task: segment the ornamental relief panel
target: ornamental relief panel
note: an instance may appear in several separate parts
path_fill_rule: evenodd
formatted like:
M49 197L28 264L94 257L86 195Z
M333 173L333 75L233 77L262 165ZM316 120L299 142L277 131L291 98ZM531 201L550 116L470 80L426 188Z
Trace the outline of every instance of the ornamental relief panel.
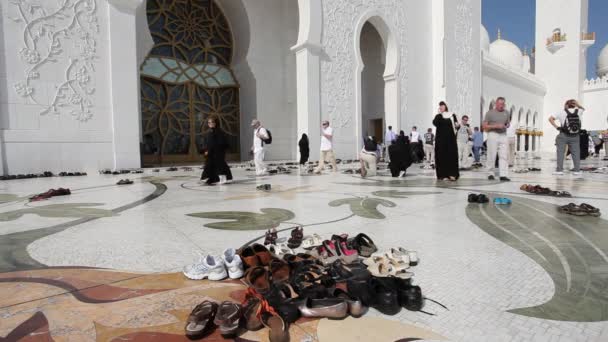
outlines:
M473 114L472 108L473 100L472 96L473 82L473 67L472 63L475 57L474 55L477 51L473 45L473 17L470 0L465 0L456 6L456 21L453 31L453 39L455 43L455 57L452 63L452 69L455 73L455 88L456 92L455 101L453 105L454 111L462 115L466 114L470 115Z
M13 84L14 91L28 103L41 106L40 114L70 114L77 120L84 122L90 120L93 114L96 72L95 65L98 59L97 46L100 31L97 14L98 10L98 0L8 0L8 19L19 25L21 46L18 51L19 57L24 66L22 79ZM48 99L44 98L46 82L41 82L42 79L47 80L57 73L56 69L63 70L62 79L54 79L55 86Z
M391 32L398 37L400 52L400 69L398 77L401 85L401 104L400 115L404 114L407 108L407 83L406 14L405 6L401 0L351 0L347 1L335 0L323 1L324 25L322 43L325 54L321 63L322 112L332 122L332 126L340 128L352 127L354 123L355 103L355 90L356 52L354 48L355 30L359 19L367 10L374 9L391 28L397 32Z

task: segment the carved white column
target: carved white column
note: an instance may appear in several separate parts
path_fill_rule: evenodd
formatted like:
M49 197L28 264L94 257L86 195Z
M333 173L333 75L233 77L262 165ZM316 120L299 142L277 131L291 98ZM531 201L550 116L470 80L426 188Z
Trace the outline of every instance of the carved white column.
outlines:
M109 4L110 50L110 58L113 142L114 168L135 168L141 166L140 145L141 126L140 115L139 63L137 57L137 37L136 12L139 6L145 5L145 0L108 0Z
M297 131L298 141L304 132L309 136L310 160L318 160L320 152L321 95L320 90L320 53L322 49L321 45L322 15L322 7L321 0L298 0L300 19L298 43L292 49L296 56L297 90Z

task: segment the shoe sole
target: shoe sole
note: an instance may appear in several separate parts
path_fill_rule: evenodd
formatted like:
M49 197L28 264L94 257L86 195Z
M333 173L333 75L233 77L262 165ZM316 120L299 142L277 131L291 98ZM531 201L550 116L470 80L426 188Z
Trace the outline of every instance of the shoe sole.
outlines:
M209 280L214 281L219 281L228 278L228 276L227 272L222 272L224 273L216 274L210 274L208 277Z
M189 279L194 280L202 280L206 278L210 275L206 274L199 276L193 276L183 272L184 276L185 276Z
M241 270L237 271L239 272L232 272L228 271L228 275L230 279L239 279L243 277L244 276L244 272Z

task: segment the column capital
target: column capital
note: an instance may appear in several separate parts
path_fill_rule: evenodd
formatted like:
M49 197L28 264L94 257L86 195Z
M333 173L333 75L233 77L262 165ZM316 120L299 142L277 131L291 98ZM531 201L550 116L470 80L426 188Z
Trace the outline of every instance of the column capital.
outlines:
M146 0L108 0L108 3L118 10L122 12L130 14L134 14L137 9L142 5L145 4Z

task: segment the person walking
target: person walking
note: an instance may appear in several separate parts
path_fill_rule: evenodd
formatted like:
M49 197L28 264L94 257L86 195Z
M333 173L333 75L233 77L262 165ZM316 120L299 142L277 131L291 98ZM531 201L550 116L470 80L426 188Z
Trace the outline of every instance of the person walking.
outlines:
M498 154L499 166L499 179L502 181L511 181L508 177L508 140L506 131L510 123L510 115L505 109L505 97L497 97L495 108L488 111L485 116L483 121L482 128L487 134L487 158L486 167L489 173L488 180L495 180L494 170L495 168L495 161Z
M433 164L434 162L434 150L435 136L433 132L432 128L428 128L427 133L424 134L424 149L425 157L427 162Z
M384 144L385 146L385 156L386 162L390 162L390 156L388 152L390 147L396 139L396 134L392 130L392 126L388 126L388 128L385 134Z
M256 172L256 176L262 176L267 174L267 169L265 163L264 164L265 150L264 145L270 138L268 131L264 128L259 120L253 119L251 125L254 129L253 146L251 150L254 156L254 161Z
M459 126L456 114L450 112L446 103L442 101L439 105L438 113L433 120L433 124L436 128L435 153L435 166L437 179L455 181L459 179L458 155L458 151L456 138L456 134Z
M467 115L462 115L460 126L457 132L457 141L458 147L459 165L461 170L469 167L469 156L471 152L469 142L472 135L472 131L468 122L469 118Z
M509 167L513 167L514 165L516 154L516 142L517 138L516 131L517 129L515 125L511 124L508 126L506 135L507 133L509 151L508 164ZM509 119L511 123L512 121L512 114Z
M201 180L206 182L207 185L213 185L221 181L220 176L225 177L227 181L231 181L233 178L229 167L225 160L226 152L228 148L228 141L226 135L219 126L217 117L211 115L207 120L209 131L204 135L203 142L203 152L206 158L206 160L203 172L201 176Z
M309 143L307 135L304 132L298 144L299 146L300 155L300 159L299 163L301 167L305 167L306 164L309 158L310 151L309 147Z
M549 121L553 127L557 129L560 133L556 136L557 158L557 166L554 175L563 175L563 165L567 146L572 156L572 160L574 165L574 175L578 176L582 175L580 168L580 158L581 156L580 149L581 117L585 109L576 100L570 99L565 103L563 112L550 116ZM555 122L559 122L559 125Z
M414 160L414 163L418 163L421 162L421 150L422 150L420 146L420 134L417 130L417 126L413 126L409 136L410 138L410 145L411 147Z
M338 171L335 156L333 149L333 128L330 127L329 121L325 120L322 122L321 133L321 146L320 144L321 155L318 167L313 171L317 174L320 174L324 170L325 162L330 162L332 166L334 173Z
M364 178L368 176L377 176L377 144L373 136L369 136L364 138L364 147L361 151L359 155L359 159L361 164L361 176Z
M478 166L482 163L480 163L481 152L483 145L484 141L483 134L479 129L479 127L474 127L473 138L473 152L475 165Z

